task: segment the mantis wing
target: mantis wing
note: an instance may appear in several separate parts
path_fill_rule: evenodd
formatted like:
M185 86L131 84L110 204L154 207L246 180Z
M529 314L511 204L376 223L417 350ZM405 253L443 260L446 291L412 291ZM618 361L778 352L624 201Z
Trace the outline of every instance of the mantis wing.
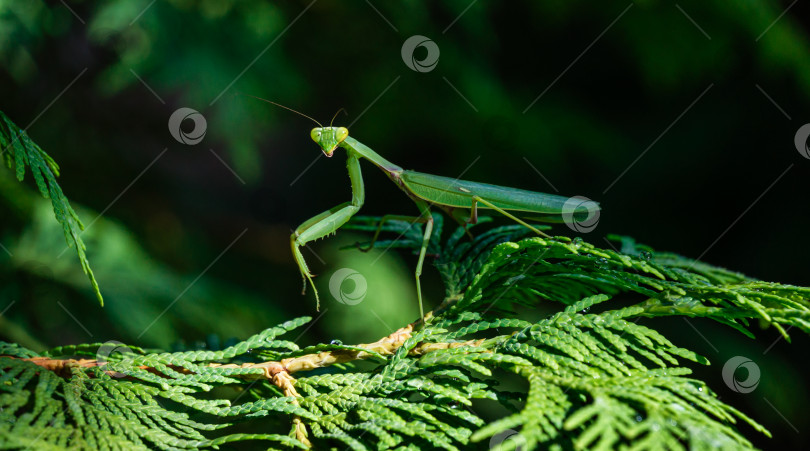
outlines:
M412 194L433 204L458 208L473 208L473 197L477 196L504 210L532 213L537 215L543 220L551 219L564 213L564 207L570 209L575 206L565 204L572 198L567 197L489 184L460 180L412 171L404 171L400 176L404 185ZM596 202L588 201L594 209L599 207ZM488 208L484 205L478 204L478 208Z

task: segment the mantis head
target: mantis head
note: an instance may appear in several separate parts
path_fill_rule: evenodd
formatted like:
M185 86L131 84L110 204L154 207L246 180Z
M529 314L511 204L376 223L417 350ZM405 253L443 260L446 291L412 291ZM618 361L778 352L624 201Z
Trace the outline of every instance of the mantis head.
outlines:
M334 151L348 136L348 129L344 127L336 127L331 126L327 127L317 127L312 129L311 134L311 138L321 147L322 151L326 157L331 157Z
M311 120L320 126L311 130L311 138L321 147L322 151L326 157L331 157L336 149L348 136L348 129L344 127L334 127L330 121L330 127L323 127L318 121L307 115L283 105L269 100L246 94L248 96L275 105ZM333 121L341 111L345 113L345 109L341 108L335 115L332 120Z

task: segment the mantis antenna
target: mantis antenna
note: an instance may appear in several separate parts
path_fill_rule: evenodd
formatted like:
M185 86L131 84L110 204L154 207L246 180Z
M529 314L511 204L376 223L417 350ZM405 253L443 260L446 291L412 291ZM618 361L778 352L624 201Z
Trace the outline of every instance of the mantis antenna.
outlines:
M335 114L330 122L330 127L332 127L334 120L341 111L345 113L344 114L348 115L348 114L345 109L346 108L340 108Z
M277 106L287 110L295 113L311 120L323 128L323 127L318 121L311 117L293 109L278 103L262 98L248 94L240 94L242 95L254 98Z

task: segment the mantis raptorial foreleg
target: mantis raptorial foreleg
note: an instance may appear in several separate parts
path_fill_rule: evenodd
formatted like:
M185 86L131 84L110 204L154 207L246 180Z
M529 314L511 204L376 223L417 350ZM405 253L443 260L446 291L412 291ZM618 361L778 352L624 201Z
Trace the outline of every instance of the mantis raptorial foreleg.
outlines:
M317 290L312 279L312 275L300 250L306 244L335 232L353 216L358 212L364 202L365 194L361 171L358 158L353 155L349 155L347 166L352 188L352 201L340 205L322 213L304 222L291 236L291 245L295 259L305 280L304 288L308 280L315 294L317 305L319 310L319 298Z
M312 283L312 275L300 251L299 247L303 247L307 242L318 237L310 238L310 236L316 234L323 226L322 221L334 215L347 207L351 206L351 202L346 202L311 218L300 225L291 236L291 244L295 259L301 269L304 276L304 286L301 294L305 293L307 279Z

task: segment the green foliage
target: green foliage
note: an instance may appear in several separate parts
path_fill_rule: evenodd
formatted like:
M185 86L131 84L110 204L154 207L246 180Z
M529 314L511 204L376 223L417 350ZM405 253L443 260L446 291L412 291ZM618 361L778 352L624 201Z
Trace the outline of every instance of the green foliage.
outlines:
M244 382L237 377L260 374L263 370L255 368L227 368L208 366L213 360L241 360L253 350L281 353L298 347L276 337L306 322L310 318L301 318L264 331L244 341L220 351L192 351L172 353L145 353L135 348L102 344L57 349L44 353L43 357L62 356L66 354L92 356L103 365L86 368L76 363L66 365L61 374L44 370L33 362L7 357L1 358L0 397L0 441L4 448L59 448L67 446L80 448L171 449L193 449L244 440L265 440L300 447L304 445L282 434L229 434L208 440L202 433L226 428L236 419L288 414L311 418L311 413L294 405L290 397L276 396L233 404L225 399L210 399L200 396L216 386L238 385ZM15 357L31 357L31 352L5 343L1 349L4 354ZM191 419L192 414L199 416L202 421Z
M46 316L58 298L98 336L132 340L194 279L231 238L221 233L222 218L254 217L271 233L254 246L237 246L137 342L165 346L178 337L248 333L300 314L279 314L310 303L295 302L298 285L286 283L292 273L285 243L289 224L310 216L326 186L347 188L342 171L309 172L290 190L291 175L300 173L314 158L298 116L230 95L237 91L272 98L325 121L344 106L356 133L395 163L444 175L458 175L477 154L484 158L464 177L531 187L536 174L521 161L532 161L563 193L599 193L711 82L715 87L607 194L598 200L628 209L612 218L615 229L627 230L642 222L673 249L707 238L698 232L724 229L796 155L791 147L764 160L761 149L788 142L795 130L771 104L793 116L806 104L810 83L808 33L790 2L704 3L638 2L617 21L627 3L541 2L414 3L406 10L385 2L286 2L72 2L4 1L0 50L9 110L45 113L35 105L51 107L30 131L47 150L63 144L62 167L81 167L92 161L106 168L74 183L73 205L84 218L81 202L98 208L108 202L92 193L116 193L150 161L143 148L173 146L164 121L178 106L192 106L207 115L212 148L249 184L250 203L263 205L261 212L236 210L245 196L235 181L204 171L183 171L193 157L214 157L207 152L186 152L184 163L152 171L84 235L109 305L101 312L90 310L76 264L55 266L49 259L64 247L48 211L20 227L7 217L24 188L4 192L0 240L17 246L10 261L2 251L2 309L15 303L0 319L5 338L41 351L26 335L47 343L81 340L82 330L59 310ZM523 329L594 293L613 296L591 309L621 308L638 302L645 310L624 320L656 328L659 316L704 316L750 334L764 314L784 329L806 323L803 290L751 280L701 263L655 252L626 241L620 250L675 273L657 275L590 252L568 253L569 242L530 243L477 279L499 237L487 245L458 236L457 244L433 242L450 301L443 308L443 319L466 314L458 299L483 318L460 323L447 333L490 338L504 331ZM802 220L777 221L754 210L733 229L747 239L724 258L746 257L747 271L801 281L804 253L785 250L804 248ZM437 41L442 61L432 74L415 73L403 67L399 52L403 39L417 32ZM802 186L797 166L766 198L771 212L795 212L795 194ZM775 393L800 412L802 403L800 375L793 385L781 377ZM55 104L55 96L84 65L91 70ZM345 325L329 319L339 308L333 308L308 334L315 336L328 321L337 335ZM563 256L531 265L545 245L554 246ZM527 71L526 54L543 54L543 70ZM702 227L685 227L659 206L663 198L684 220ZM514 374L526 383L508 403L524 403L528 377ZM393 196L385 207L405 211L407 199ZM99 345L63 350L93 357ZM554 87L526 113L525 106L551 83ZM340 345L320 344L305 352L339 351ZM161 188L160 202L144 202L156 186ZM745 146L730 138L748 129ZM52 270L53 280L34 271L42 266ZM501 295L500 270L510 291ZM273 349L249 356L277 357ZM577 29L579 38L559 39ZM464 294L474 280L479 291ZM367 179L376 194L377 176ZM512 329L502 324L529 320Z
M8 448L51 445L151 447L175 449L215 447L231 441L264 440L272 446L334 446L355 449L462 449L476 444L501 444L501 448L610 449L627 446L634 449L751 448L751 444L736 428L742 422L767 435L757 422L719 399L704 382L690 377L689 365L708 364L708 360L674 343L640 319L672 315L706 317L747 333L750 319L767 321L786 335L785 325L807 332L810 289L767 283L667 253L658 253L627 238L613 237L622 249L601 249L579 239L527 237L519 226L491 228L470 241L459 227L443 242L430 243L449 294L427 325L409 334L388 353L333 342L300 348L282 335L309 322L309 317L290 321L220 350L191 350L169 353L108 344L67 346L37 355L14 344L1 344L0 436ZM286 359L306 359L310 365L293 371L293 393L264 371ZM394 222L386 228L402 237L398 242L378 242L376 246L418 246L419 226ZM74 359L57 371L45 371L30 358L91 358L100 366L87 366ZM490 423L475 411L482 402L496 403L509 413ZM354 228L372 228L376 218L359 218ZM347 363L332 366L326 357L352 356ZM534 321L532 311L551 311ZM370 364L357 365L355 358L370 358Z
M84 272L88 277L99 302L103 305L103 299L96 280L85 253L86 247L81 237L84 226L55 179L59 176L59 166L48 154L29 138L25 130L21 129L8 118L4 113L0 112L0 153L3 157L7 166L15 169L17 180L23 181L28 166L39 191L44 198L50 199L56 220L60 223L68 246L75 247Z

